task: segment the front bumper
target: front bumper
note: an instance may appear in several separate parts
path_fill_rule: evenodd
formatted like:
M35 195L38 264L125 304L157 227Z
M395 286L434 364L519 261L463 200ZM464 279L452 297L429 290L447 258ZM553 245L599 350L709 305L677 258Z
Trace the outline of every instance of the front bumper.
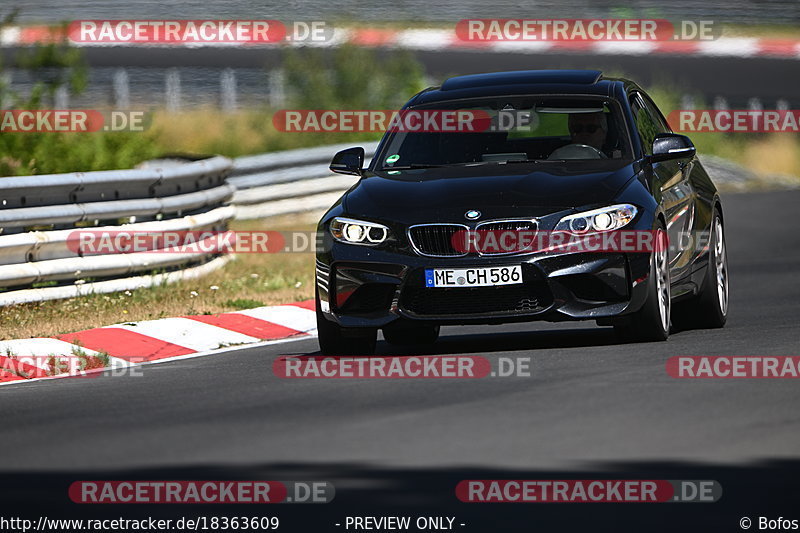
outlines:
M545 253L528 255L481 257L434 258L335 242L326 252L317 255L316 273L320 307L325 317L344 327L384 327L396 321L411 321L445 325L468 324L488 324L540 320L550 321L607 319L634 312L642 306L646 297L646 283L650 266L650 255L646 253ZM522 265L523 284L472 288L429 288L424 285L424 270L431 268L455 268Z

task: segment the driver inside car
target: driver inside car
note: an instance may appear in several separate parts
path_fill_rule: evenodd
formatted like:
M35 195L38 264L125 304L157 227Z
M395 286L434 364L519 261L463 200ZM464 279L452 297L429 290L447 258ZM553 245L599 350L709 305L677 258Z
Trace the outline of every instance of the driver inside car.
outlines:
M568 122L568 127L571 137L571 143L587 145L601 151L606 140L607 130L607 119L605 113L601 112L593 113L574 113L569 115Z
M548 160L593 159L605 159L609 157L603 149L607 139L608 120L604 112L594 112L590 113L571 113L568 117L568 127L570 135L570 143L555 150L549 155Z

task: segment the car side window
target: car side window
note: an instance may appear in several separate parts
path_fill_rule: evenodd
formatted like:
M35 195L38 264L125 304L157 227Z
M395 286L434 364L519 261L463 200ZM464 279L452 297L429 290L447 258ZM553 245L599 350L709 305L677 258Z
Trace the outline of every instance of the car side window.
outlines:
M652 100L646 95L642 93L637 93L643 102L648 113L653 121L658 125L659 133L671 133L672 131L663 115Z
M631 109L633 113L634 119L642 144L643 152L648 155L652 155L652 146L655 136L659 133L665 132L663 125L659 123L660 121L654 119L651 112L646 108L643 100L637 93L633 93L630 97Z

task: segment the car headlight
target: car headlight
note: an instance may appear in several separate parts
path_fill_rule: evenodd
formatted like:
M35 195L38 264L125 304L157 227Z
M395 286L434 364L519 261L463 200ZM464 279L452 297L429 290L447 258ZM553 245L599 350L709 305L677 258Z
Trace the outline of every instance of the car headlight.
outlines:
M565 231L576 234L581 234L593 232L602 232L615 230L623 227L629 223L635 218L637 211L635 206L628 204L621 204L579 213L563 217L558 223L553 231Z
M331 220L329 228L332 235L338 241L350 244L356 244L372 246L378 245L384 242L388 239L390 234L389 229L385 226L377 223L337 217Z

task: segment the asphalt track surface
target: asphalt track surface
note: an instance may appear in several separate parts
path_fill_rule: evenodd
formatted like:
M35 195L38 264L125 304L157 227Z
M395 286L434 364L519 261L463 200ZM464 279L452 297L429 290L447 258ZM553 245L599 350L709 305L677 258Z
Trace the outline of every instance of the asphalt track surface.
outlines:
M450 327L429 353L481 355L495 362L502 357L530 357L532 376L467 380L284 380L273 376L271 362L280 355L313 355L317 348L315 338L143 367L142 375L62 380L1 387L0 515L21 514L83 517L192 514L276 514L284 531L344 531L333 525L348 515L452 515L463 531L738 531L741 516L800 518L800 383L796 380L680 380L667 376L664 363L673 355L800 355L800 239L796 228L800 191L730 194L723 197L731 278L731 311L725 329L677 332L665 343L619 344L611 330L588 323ZM276 505L254 511L252 507L78 506L66 500L66 486L79 479L238 479L329 480L337 487L336 499L328 505ZM715 479L721 483L724 495L718 503L612 504L467 504L456 501L453 488L460 479L534 479L590 478ZM409 354L379 342L380 354Z

